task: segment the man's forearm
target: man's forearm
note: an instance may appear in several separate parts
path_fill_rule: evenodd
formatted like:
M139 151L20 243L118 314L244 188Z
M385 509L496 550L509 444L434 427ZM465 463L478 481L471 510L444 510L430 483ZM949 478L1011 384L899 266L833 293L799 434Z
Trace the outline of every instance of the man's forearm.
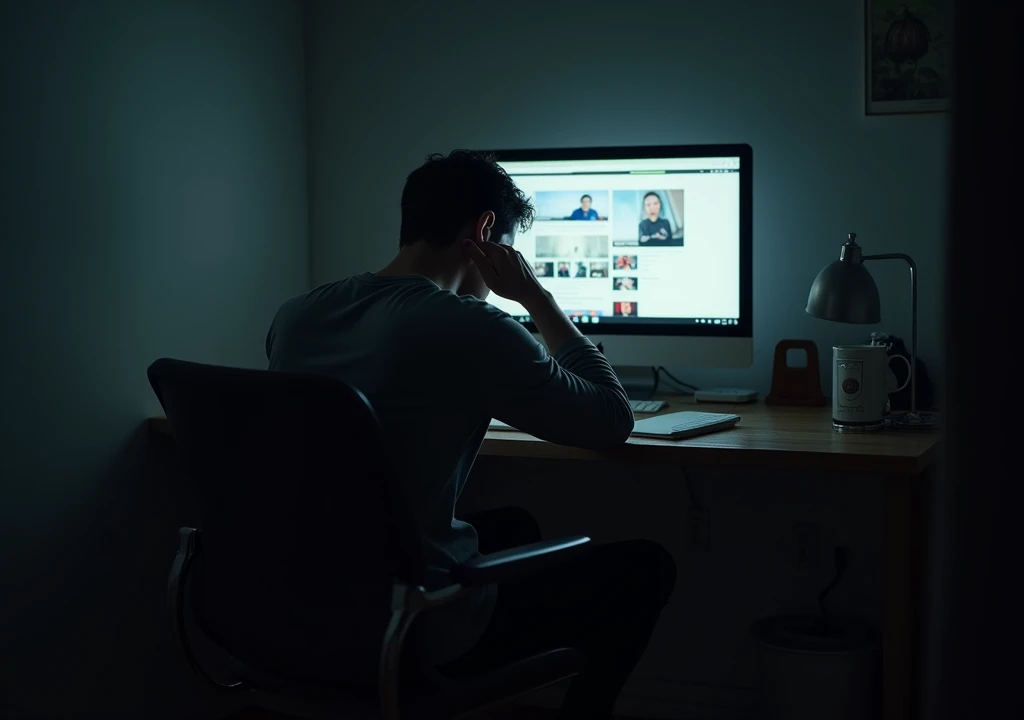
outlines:
M556 354L564 343L582 336L576 327L559 307L549 292L543 290L523 303L523 304L548 348L549 353Z

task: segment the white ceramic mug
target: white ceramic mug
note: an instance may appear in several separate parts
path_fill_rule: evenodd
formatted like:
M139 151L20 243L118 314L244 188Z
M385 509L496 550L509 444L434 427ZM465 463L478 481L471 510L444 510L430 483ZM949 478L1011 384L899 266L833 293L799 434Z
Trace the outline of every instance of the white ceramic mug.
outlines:
M910 378L910 361L900 355L889 356L885 345L845 345L833 347L832 393L833 419L833 428L840 431L861 430L873 430L883 427L890 393L900 391L906 387ZM902 385L896 387L895 378L888 365L894 358L905 362L908 369L907 378Z

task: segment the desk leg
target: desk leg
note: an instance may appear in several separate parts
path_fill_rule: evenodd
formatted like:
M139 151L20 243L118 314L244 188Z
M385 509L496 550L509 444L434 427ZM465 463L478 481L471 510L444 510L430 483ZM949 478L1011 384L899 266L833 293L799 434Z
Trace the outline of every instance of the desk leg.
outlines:
M913 720L913 694L914 628L915 618L913 596L913 534L915 530L915 516L912 493L914 477L886 477L884 485L883 531L884 535L883 620L882 654L883 674L882 702L884 720Z

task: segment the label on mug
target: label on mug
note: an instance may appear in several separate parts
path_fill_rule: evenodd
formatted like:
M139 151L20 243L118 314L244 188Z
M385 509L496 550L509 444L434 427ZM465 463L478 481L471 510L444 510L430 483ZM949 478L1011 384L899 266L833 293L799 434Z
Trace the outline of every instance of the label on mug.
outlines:
M887 396L885 379L886 365L886 351L884 347L843 346L834 348L833 359L833 420L836 424L854 426L880 426L884 419Z
M850 406L846 410L856 412L860 406L854 406L860 396L863 385L863 363L859 361L837 362L837 371L842 400Z

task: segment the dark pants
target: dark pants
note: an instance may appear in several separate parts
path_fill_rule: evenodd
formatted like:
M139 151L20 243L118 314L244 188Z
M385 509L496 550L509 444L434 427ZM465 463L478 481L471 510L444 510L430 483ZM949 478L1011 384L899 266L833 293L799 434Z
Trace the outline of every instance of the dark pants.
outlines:
M553 648L570 647L583 651L587 658L584 672L572 681L559 717L597 719L610 717L619 693L644 652L661 613L672 592L676 578L675 562L665 549L652 541L634 540L592 546L589 551L571 558L556 567L512 582L499 585L497 603L490 624L476 646L459 659L438 669L449 676L474 675ZM500 508L465 518L478 532L482 554L541 540L539 528L532 515L519 508Z

